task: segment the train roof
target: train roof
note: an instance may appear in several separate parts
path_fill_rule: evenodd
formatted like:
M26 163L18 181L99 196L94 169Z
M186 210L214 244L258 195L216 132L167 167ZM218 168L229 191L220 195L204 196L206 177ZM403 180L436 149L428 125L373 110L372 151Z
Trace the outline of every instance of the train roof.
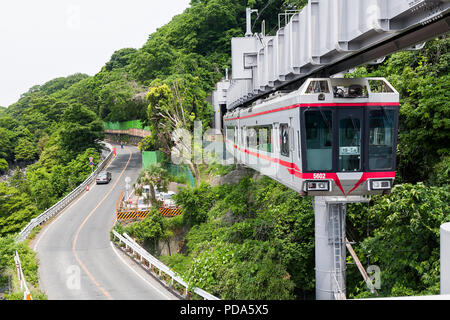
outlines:
M398 102L399 98L399 94L391 84L384 77L371 77L369 78L310 78L305 81L299 89L290 92L284 91L280 91L272 94L265 99L260 99L254 102L252 105L245 108L237 108L228 112L224 117L229 118L244 116L247 114L269 110L273 107L287 106L302 103L367 103Z

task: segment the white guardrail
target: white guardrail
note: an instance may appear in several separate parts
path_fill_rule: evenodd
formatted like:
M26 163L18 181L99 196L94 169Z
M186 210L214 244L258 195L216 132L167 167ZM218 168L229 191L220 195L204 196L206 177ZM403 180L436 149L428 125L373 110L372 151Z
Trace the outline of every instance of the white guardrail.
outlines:
M103 160L86 180L70 193L50 208L45 211L37 217L31 220L19 234L18 233L17 242L21 242L25 240L31 232L36 226L41 225L56 215L68 206L75 199L84 191L86 190L86 186L92 183L98 174L105 166L112 157L113 155L113 147L109 143L103 142L107 149L111 150L110 151L106 158Z
M112 230L113 236L119 240L119 246L122 242L125 246L125 250L131 250L133 256L137 255L139 258L139 262L148 270L150 270L156 273L155 268L158 270L158 275L160 279L163 273L167 275L172 279L170 284L172 287L175 281L184 287L184 297L188 297L188 291L189 285L181 278L175 274L176 273L141 247L128 235L124 232L123 236L114 230ZM207 300L220 300L220 299L199 288L194 287L191 291Z
M18 279L20 284L20 289L25 291L24 292L24 299L22 300L33 300L29 289L26 283L25 276L24 276L18 252L16 250L14 258L17 274Z

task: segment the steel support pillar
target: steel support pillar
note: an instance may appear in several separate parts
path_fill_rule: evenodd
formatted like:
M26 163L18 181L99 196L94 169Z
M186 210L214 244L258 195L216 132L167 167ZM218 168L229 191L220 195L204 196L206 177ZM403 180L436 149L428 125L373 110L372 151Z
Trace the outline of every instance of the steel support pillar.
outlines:
M315 263L316 285L316 300L336 300L345 299L346 289L346 283L345 279L346 271L345 221L346 213L346 202L334 202L326 197L320 197L316 196L314 199L315 225Z
M440 291L441 295L450 295L450 222L440 225L440 271L441 275L440 280L441 281L440 286Z

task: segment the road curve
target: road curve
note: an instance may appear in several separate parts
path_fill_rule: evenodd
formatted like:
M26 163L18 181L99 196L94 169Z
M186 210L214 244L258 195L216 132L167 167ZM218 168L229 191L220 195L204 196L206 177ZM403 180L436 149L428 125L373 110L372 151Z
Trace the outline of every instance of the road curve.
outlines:
M109 233L115 221L115 207L117 199L125 187L125 178L129 176L134 183L141 169L141 155L136 147L117 147L118 153L107 169L112 173L112 179L110 183L105 185L94 185L64 211L52 222L44 227L33 241L32 246L37 253L39 260L39 277L40 287L47 295L49 300L139 300L143 299L154 300L168 300L177 299L158 282L133 263L111 244Z

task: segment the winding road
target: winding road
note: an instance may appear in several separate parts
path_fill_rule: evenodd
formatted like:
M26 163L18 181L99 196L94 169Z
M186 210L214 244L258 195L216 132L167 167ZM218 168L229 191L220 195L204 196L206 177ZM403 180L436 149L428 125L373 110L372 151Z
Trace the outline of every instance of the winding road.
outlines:
M76 200L53 221L42 228L31 244L39 259L39 277L40 287L47 295L49 300L138 300L142 299L155 300L173 300L177 298L155 279L147 273L113 245L110 240L110 231L115 221L115 209L116 201L125 186L125 178L130 177L131 181L135 181L141 169L141 155L137 148L124 146L124 149L117 148L117 155L106 169L112 173L112 179L110 183L105 185L93 185Z

